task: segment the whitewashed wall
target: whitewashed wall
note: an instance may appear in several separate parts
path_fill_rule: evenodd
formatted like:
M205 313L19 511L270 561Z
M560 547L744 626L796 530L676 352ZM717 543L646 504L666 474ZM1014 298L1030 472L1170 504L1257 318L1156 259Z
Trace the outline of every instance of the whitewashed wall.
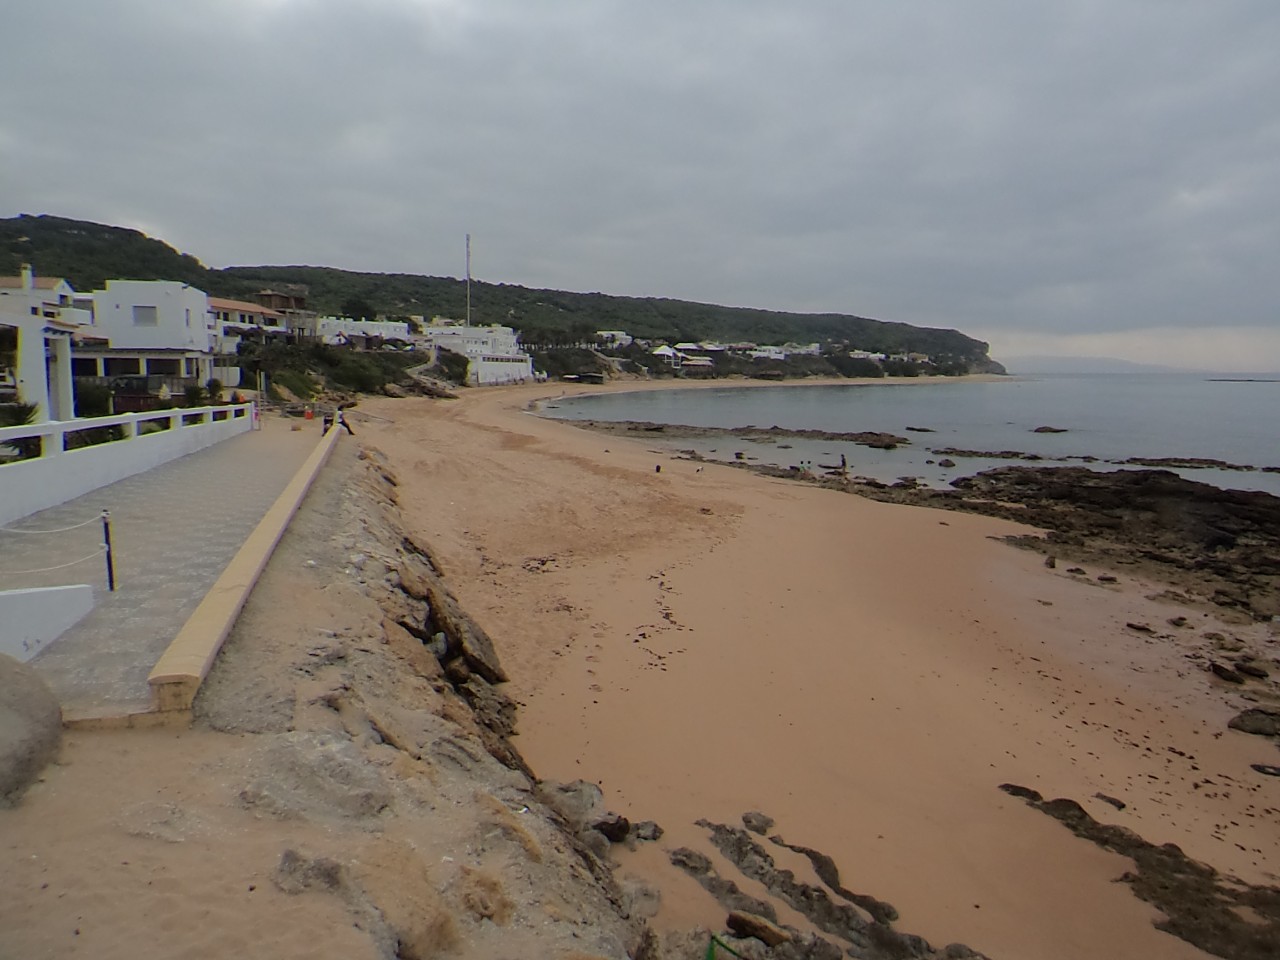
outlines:
M253 429L253 405L209 407L45 423L0 429L0 444L35 435L43 435L46 456L0 465L0 526L115 482ZM131 434L127 439L61 452L63 434L89 428L119 425ZM169 429L140 436L133 435L139 422L167 415L173 425ZM214 411L228 411L226 420L212 420ZM200 416L203 422L183 425L183 418Z

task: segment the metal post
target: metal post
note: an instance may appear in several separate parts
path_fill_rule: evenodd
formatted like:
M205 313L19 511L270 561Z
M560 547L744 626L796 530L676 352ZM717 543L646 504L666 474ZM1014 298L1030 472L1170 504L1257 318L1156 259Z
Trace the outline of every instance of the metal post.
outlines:
M105 555L109 592L115 592L115 576L111 537L110 518L109 510L103 509L102 515Z

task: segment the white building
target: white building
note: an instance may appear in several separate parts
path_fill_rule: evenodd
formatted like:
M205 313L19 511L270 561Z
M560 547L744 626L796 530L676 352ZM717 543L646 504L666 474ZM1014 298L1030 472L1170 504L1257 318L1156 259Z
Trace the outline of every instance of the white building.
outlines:
M75 418L71 350L71 339L86 316L72 305L73 288L61 278L36 278L30 267L24 265L20 277L0 277L0 389L0 402L13 401L35 405L35 421L68 420Z
M402 321L365 321L330 316L317 318L315 322L314 335L327 345L345 345L353 343L367 346L370 340L396 341L406 343L410 341L409 324Z
M518 334L510 327L495 325L477 326L434 322L413 338L415 345L446 349L469 358L467 379L470 384L481 385L521 382L534 379L533 359L521 350Z
M290 332L285 328L284 315L280 312L253 302L214 297L208 297L208 306L215 333L215 357L214 375L225 387L237 387L241 385L241 370L236 359L240 345L246 337L285 337Z
M815 342L807 344L803 344L788 342L783 347L787 355L818 356L821 354L821 345Z
M76 377L123 378L147 378L147 392L179 392L188 384L202 385L213 377L216 334L205 292L177 281L107 280L105 289L86 295L75 295L72 304L92 308L92 320L86 332L93 339L77 344L73 350L73 366Z
M633 338L624 331L618 330L598 330L595 334L596 338L605 346L609 348L616 348L630 346L633 342Z

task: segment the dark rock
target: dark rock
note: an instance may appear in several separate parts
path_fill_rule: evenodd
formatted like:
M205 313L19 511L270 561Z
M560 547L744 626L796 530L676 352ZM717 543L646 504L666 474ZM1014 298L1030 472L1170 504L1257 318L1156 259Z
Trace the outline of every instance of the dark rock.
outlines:
M621 815L610 814L592 824L592 828L598 831L612 843L621 843L625 841L631 829L630 821Z
M958 943L954 943L946 946L943 950L941 955L944 960L984 960L983 956L970 948L966 945Z
M747 937L759 940L772 947L791 940L790 933L761 916L740 911L729 912L726 922L727 928L739 937Z
M651 820L644 820L633 825L632 834L637 840L646 841L655 841L661 838L664 833L663 828L655 822Z
M955 461L949 458L943 458L938 461L938 466L944 468L953 468L956 466Z
M1127 805L1121 800L1099 792L1094 794L1094 797L1112 806L1118 810L1125 810Z
M1058 428L1050 426L1039 426L1031 432L1042 434L1052 434L1068 432L1066 428Z
M1046 537L1010 537L1010 542L1061 556L1060 544L1079 554L1075 560L1106 570L1119 563L1139 563L1162 579L1254 617L1280 612L1280 498L1263 492L1230 490L1187 480L1167 470L1130 469L1101 472L1082 467L1007 466L952 480L951 490L879 491L860 485L853 492L879 499L963 510L1030 524L1050 531ZM934 455L957 455L937 448Z
M1251 768L1256 771L1265 775L1276 777L1280 777L1280 766L1263 764L1251 764Z
M1067 574L1080 575L1086 575L1086 570L1077 566L1066 569Z
M1164 915L1155 922L1156 927L1214 956L1258 960L1280 956L1280 892L1276 888L1252 885L1233 877L1223 877L1210 865L1189 859L1175 844L1153 845L1131 830L1093 820L1075 801L1061 799L1045 802L1028 800L1028 804L1061 821L1071 832L1103 849L1131 859L1134 867L1119 878L1137 897L1151 904Z
M1004 783L999 786L999 789L1012 796L1034 803L1039 803L1042 799L1042 795L1033 789L1010 783Z
M1209 664L1209 668L1212 673L1219 678L1229 683L1240 684L1244 683L1244 678L1241 674L1230 668L1215 661Z
M1096 580L1101 583L1118 583L1118 578L1113 575L1107 574L1101 574L1096 577Z
M682 847L670 852L669 859L673 864L696 876L708 873L711 868L711 862L709 858L698 852L686 847Z
M1155 632L1151 626L1145 623L1127 622L1126 627L1131 630L1144 633L1153 633Z
M1187 618L1184 616L1176 616L1167 620L1167 623L1172 626L1181 628L1187 624Z
M774 825L775 821L767 815L757 811L750 811L742 815L742 820L747 829L757 834L764 836Z
M333 892L341 891L350 884L346 869L341 863L329 858L308 858L292 849L285 849L272 880L282 892L293 895L309 890L317 889Z
M0 805L15 803L53 757L61 744L62 718L59 702L39 675L33 668L7 655L0 654Z
M776 911L772 904L744 893L734 882L721 877L712 869L709 858L688 848L680 848L668 854L672 864L683 869L698 881L701 886L714 896L719 903L728 910L755 914L777 923Z
M1228 722L1229 728L1250 734L1274 737L1280 737L1280 711L1275 711L1263 708L1251 708L1243 711Z
M603 862L608 862L610 846L609 839L597 830L589 828L579 832L578 837L582 844L599 860Z
M1251 660L1241 660L1236 663L1235 669L1241 674L1258 679L1265 679L1269 677L1269 671L1257 663Z
M542 802L562 816L574 830L583 829L587 824L600 818L603 802L603 793L597 784L582 780L563 783L552 780L543 780L537 786L536 795Z
M1045 566L1050 569L1056 569L1056 556L1050 555L1045 558L1044 563Z
M898 912L893 905L866 894L860 894L848 889L842 885L838 868L834 861L830 856L809 847L785 842L780 836L773 836L769 838L772 843L801 854L807 857L820 880L834 893L846 900L864 909L876 922L889 924L900 918Z
M406 563L398 570L402 588L406 594L416 599L425 601L429 610L426 640L437 632L442 632L448 637L449 655L459 655L465 659L470 670L478 674L491 684L506 682L508 678L500 663L491 640L482 628L466 615L435 572L417 564Z
M747 877L760 883L771 893L807 917L817 929L843 938L859 949L869 946L868 927L876 924L869 924L854 907L833 902L825 890L797 881L790 871L778 869L767 851L752 839L752 835L742 829L701 820L697 823L710 831L712 844Z
M471 669L465 658L460 656L448 661L444 667L445 677L457 688L462 687L472 676Z
M516 703L478 675L473 675L457 688L472 708L479 723L504 739L515 734L516 721Z

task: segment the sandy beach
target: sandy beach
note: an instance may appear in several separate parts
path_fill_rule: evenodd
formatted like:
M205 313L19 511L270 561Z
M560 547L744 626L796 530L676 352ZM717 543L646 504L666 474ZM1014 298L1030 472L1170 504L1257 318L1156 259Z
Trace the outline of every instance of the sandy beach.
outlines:
M1251 883L1275 883L1280 853L1276 781L1251 772L1249 764L1274 759L1264 740L1225 730L1235 703L1209 675L1124 624L1187 615L1199 632L1221 627L1205 614L1148 598L1160 589L1119 571L1115 586L1081 581L1045 567L1040 557L990 538L1026 529L987 518L886 504L649 451L642 441L599 436L528 413L536 400L602 388L551 384L465 393L456 401L364 400L353 418L361 439L386 453L397 471L405 519L434 549L460 601L494 638L521 706L518 746L541 777L598 781L611 808L637 819L656 819L667 831L660 844L623 857L621 868L657 883L665 898L658 925L721 924L724 910L662 852L682 844L708 848L698 818L733 824L745 810L765 811L785 839L833 856L845 885L896 905L902 928L939 943L958 941L998 958L1203 957L1199 950L1152 926L1159 913L1116 881L1133 863L1074 836L1061 824L997 789L1007 781L1078 801L1098 820L1119 824ZM1234 624L1231 631L1276 654L1262 626ZM1099 792L1124 802L1121 811L1094 797ZM805 860L778 859L799 872Z

